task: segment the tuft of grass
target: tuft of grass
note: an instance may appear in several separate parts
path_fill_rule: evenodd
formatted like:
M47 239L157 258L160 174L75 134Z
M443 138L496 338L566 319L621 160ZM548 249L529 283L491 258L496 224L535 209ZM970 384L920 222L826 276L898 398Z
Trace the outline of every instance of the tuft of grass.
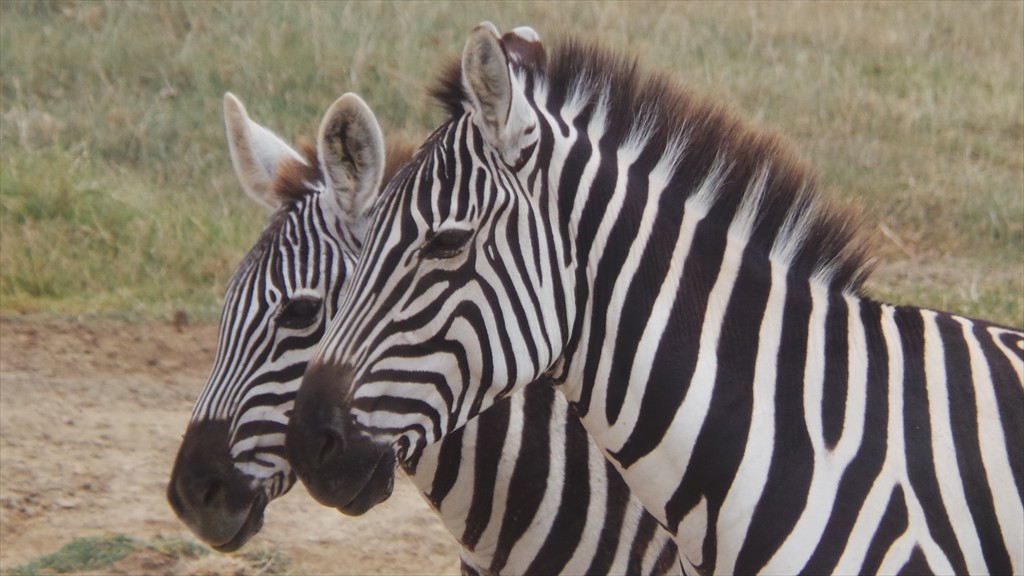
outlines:
M8 572L9 576L39 576L49 574L61 574L101 570L109 567L142 547L140 542L124 535L114 535L116 536L84 538L77 539L66 545L56 552L34 560L23 566L15 568Z
M447 58L459 55L468 30L484 19L504 30L532 24L549 44L572 34L636 55L643 68L660 71L731 106L763 128L783 133L820 175L832 198L862 206L870 232L880 240L882 266L871 285L882 298L970 313L1019 326L1024 324L1024 46L1024 4L1018 2L828 3L461 3L126 3L111 1L1 2L0 11L0 313L105 314L147 319L183 310L201 319L214 316L228 276L266 219L243 195L232 174L221 123L221 95L230 89L244 100L253 118L291 140L312 135L324 110L341 92L356 91L373 107L387 134L426 134L442 117L424 90Z
M254 576L275 576L288 574L292 564L289 558L283 554L274 550L264 549L258 549L252 552L248 552L242 555L246 562L250 568L250 573Z
M292 562L284 555L275 551L262 548L239 554L212 557L207 548L192 541L159 536L149 541L142 541L122 534L75 539L56 552L33 560L26 564L6 572L5 576L43 576L86 572L126 574L141 569L146 571L155 570L176 574L247 574L251 576L276 576L286 574ZM138 554L146 557L135 557L137 562L127 565L123 564Z
M210 552L208 548L193 541L179 538L161 536L157 536L148 543L147 547L155 551L175 558L186 559L196 559L208 555Z

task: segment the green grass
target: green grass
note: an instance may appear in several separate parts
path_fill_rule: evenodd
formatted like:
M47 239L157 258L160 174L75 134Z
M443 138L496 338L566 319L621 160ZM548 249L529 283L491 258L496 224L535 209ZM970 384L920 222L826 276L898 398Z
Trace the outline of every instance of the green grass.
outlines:
M147 319L183 310L202 319L214 316L228 275L264 224L264 214L244 197L232 174L221 125L221 95L230 89L243 99L253 117L289 139L312 135L326 106L343 91L357 91L371 104L388 133L426 134L441 118L423 92L445 57L457 55L470 28L487 18L503 29L530 23L548 42L573 33L636 54L647 69L663 69L693 88L728 102L759 125L784 134L817 171L832 196L860 206L879 241L881 266L870 288L884 299L950 309L1024 326L1024 42L1024 3L703 3L687 4L587 3L230 3L4 2L0 12L0 313L102 314Z
M165 572L171 568L179 567L179 561L194 561L210 554L209 550L196 543L176 538L157 537L150 541L143 541L121 534L75 539L54 553L40 557L6 572L5 576L42 576L88 572L99 573L111 571L116 564L137 553L148 553L161 559L158 570ZM290 561L279 553L264 549L259 549L234 556L240 561L222 568L200 567L197 573L218 574L230 569L234 573L258 576L273 576L286 574ZM190 573L196 572L185 567L183 572ZM173 570L176 574L182 570Z
M76 539L56 552L34 560L23 566L11 570L8 576L32 576L48 574L60 574L98 570L109 567L139 549L142 545L137 541L122 534L110 537L84 538Z

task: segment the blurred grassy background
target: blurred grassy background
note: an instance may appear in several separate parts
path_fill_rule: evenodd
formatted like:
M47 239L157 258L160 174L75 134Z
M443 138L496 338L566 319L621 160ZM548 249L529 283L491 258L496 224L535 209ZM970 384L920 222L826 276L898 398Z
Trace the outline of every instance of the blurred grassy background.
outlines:
M265 215L242 194L231 169L222 128L221 95L230 89L246 103L253 118L290 140L312 135L326 106L345 90L361 93L383 122L386 134L424 134L442 119L423 91L445 57L459 54L468 31L485 18L504 30L529 23L549 42L571 33L635 53L647 69L665 69L693 88L728 102L759 125L783 133L818 171L831 196L862 206L879 244L881 264L870 289L883 300L949 309L1021 326L1024 316L1024 3L700 3L696 4L586 3L230 3L0 2L0 147L0 314L96 314L142 320L168 317L179 310L203 319L215 318L226 279L264 223Z

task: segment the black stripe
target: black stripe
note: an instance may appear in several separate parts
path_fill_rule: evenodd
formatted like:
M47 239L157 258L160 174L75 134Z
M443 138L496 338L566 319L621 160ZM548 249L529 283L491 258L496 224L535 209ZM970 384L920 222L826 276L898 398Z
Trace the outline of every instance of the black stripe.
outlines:
M840 293L831 293L829 297L829 306L826 319L825 336L825 356L826 360L823 387L821 422L825 446L832 451L840 440L843 430L848 390L849 368L848 305Z
M604 517L601 527L601 532L595 553L587 570L586 574L608 574L612 567L622 534L623 523L629 501L629 493L627 488L612 464L606 460L603 463L607 489L605 494L604 511Z
M530 384L521 392L524 396L523 419L523 431L518 453L506 496L507 502L496 549L490 569L495 573L501 573L513 548L530 526L547 491L558 489L558 485L549 485L551 461L551 445L555 440L550 437L550 424L556 393L546 381L539 381ZM482 414L480 419L489 418L490 413L504 405L510 405L511 401L503 400ZM578 420L574 420L576 429L583 430ZM566 432L571 434L573 429L567 425ZM562 505L572 505L570 500Z
M434 410L432 405L422 400L386 395L382 395L371 398L355 398L351 404L353 410L359 410L370 414L381 405L387 406L387 411L399 414L410 414L423 416L423 420L428 420L431 424L432 429L437 430L440 426L440 415ZM379 426L365 426L369 431L397 436L408 431L413 431L417 435L426 435L428 431L424 425L420 423L408 424L401 427ZM409 377L404 381L415 381Z
M957 574L967 574L966 562L943 506L934 464L929 400L926 385L924 359L924 324L919 309L901 307L896 310L894 317L899 327L904 359L904 378L902 383L892 382L892 386L903 385L903 426L908 478L913 492L922 506L929 532L936 543L944 552Z
M494 299L492 303L496 315L500 313L501 302L506 301L512 308L515 313L516 329L526 347L531 366L538 367L539 354L538 347L532 338L534 328L529 321L525 308L528 305L534 312L533 316L538 317L543 314L536 291L529 286L525 295L514 285L513 278L523 279L529 277L526 273L525 257L521 248L523 244L518 237L519 217L519 207L510 194L504 200L503 204L495 206L492 224L502 218L504 212L508 214L504 216L502 239L497 237L498 230L487 241L496 254L508 254L510 258L491 261L491 267L495 270L500 286L487 286L494 289ZM484 258L488 258L485 247ZM504 322L500 322L498 326L505 326Z
M660 553L651 571L651 574L662 574L675 573L676 569L680 568L680 559L677 548L672 541L667 539L664 544Z
M939 315L936 319L937 327L944 344L951 425L958 466L966 500L977 532L985 561L990 573L1012 573L1012 568L1009 553L1004 544L987 475L981 455L979 431L977 424L977 403L969 352L964 336L964 329L959 323L946 315Z
M510 403L505 402L494 406L485 413L486 417L478 419L478 428L475 446L474 480L472 497L461 542L470 550L475 549L480 537L490 522L499 466L508 431L510 412Z
M928 564L922 549L918 546L914 546L910 556L907 561L897 574L900 576L915 576L923 574L929 574L934 572Z
M654 536L660 527L654 517L647 513L642 513L638 520L638 525L631 546L627 569L626 573L630 575L641 574L643 567L643 559L649 547L654 540ZM633 507L641 506L637 500L631 500L629 505ZM609 485L612 482L610 474L609 479ZM617 482L623 482L619 476ZM671 547L674 549L674 543ZM617 472L614 476L618 476Z
M562 217L561 224L565 229L569 229L569 222L576 196L589 192L579 187L583 172L593 153L587 129L594 107L590 106L575 118L573 122L577 137L568 150L556 190L559 211ZM546 140L553 141L553 137L547 136L552 129L548 124L542 122L542 158L551 158L551 153L545 145ZM553 116L561 122L561 116L556 112ZM568 128L563 129L564 136L568 136ZM566 250L566 258L570 257L571 251ZM568 260L564 264L570 264ZM553 149L553 144L549 147Z
M578 137L567 152L566 158L556 192L560 217L558 221L562 230L570 231L570 219L576 195L583 193L579 186L580 179L593 151L585 130L591 108L573 121ZM564 298L571 298L575 305L575 316L571 320L572 332L568 334L563 354L565 358L571 359L575 357L584 335L581 330L586 314L589 292L588 283L584 280L582 267L577 267L575 289L573 295L566 294ZM562 240L565 260L559 264L566 269L572 264L571 260L576 250L571 244L575 242L566 235ZM585 403L576 402L582 416L588 412L589 396ZM555 374L560 378L564 374Z
M462 445L464 440L465 428L458 428L442 438L439 442L437 463L430 490L425 495L436 509L440 511L444 501L457 481L460 471L462 459Z
M612 228L598 264L597 278L617 279L622 276L622 270L632 244L637 237L644 210L649 200L649 173L652 166L642 166L639 162L628 168L624 203ZM623 309L620 317L610 372L608 378L606 412L607 422L614 423L618 418L629 382L629 377L636 351L654 300L654 295L646 294L642 297L630 299L628 294L626 302L638 304L636 310L632 305ZM604 311L612 306L611 299L616 281L605 281L594 285L593 297L596 322L604 323ZM598 361L602 355L593 353L590 358ZM631 282L629 292L633 292L633 284L645 284L641 282ZM593 334L603 339L603 332ZM636 278L645 279L639 273Z
M806 415L803 409L804 383L804 372L807 355L808 326L811 309L810 288L803 282L794 282L789 278L782 319L783 323L778 354L775 393L775 436L771 462L762 494L755 508L746 539L737 557L736 570L742 573L758 572L766 564L792 531L806 505L813 469L813 451L805 422Z
M275 343L270 358L272 362L277 360L286 353L290 352L299 351L311 350L317 346L323 337L327 323L321 320L317 324L316 329L306 334L295 334L282 338ZM273 318L269 321L273 322Z
M580 542L587 517L585 505L580 513L579 503L589 502L591 497L589 471L589 453L586 436L570 432L570 427L578 426L577 422L572 422L570 417L565 426L565 450L564 481L561 494L561 504L549 532L553 537L547 538L526 572L532 574L559 574L571 558ZM576 502L575 506L566 506L567 502Z
M861 574L870 574L877 573L882 561L894 542L905 532L908 526L908 514L902 486L897 485L892 492L885 511L865 555L864 561L860 568Z

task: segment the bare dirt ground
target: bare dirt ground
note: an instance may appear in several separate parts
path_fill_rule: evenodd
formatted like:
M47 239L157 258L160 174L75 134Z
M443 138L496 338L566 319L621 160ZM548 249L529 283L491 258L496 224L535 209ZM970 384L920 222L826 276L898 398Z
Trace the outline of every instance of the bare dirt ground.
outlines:
M147 540L159 535L194 540L188 530L176 520L164 497L165 484L194 400L204 383L213 357L217 327L210 325L192 326L6 318L0 320L0 571L6 571L39 556L53 552L77 537L123 534ZM458 574L458 546L408 482L401 479L391 500L361 518L349 518L316 504L300 485L268 507L263 531L239 552L261 549L280 552L290 558L289 574ZM134 573L237 574L241 561L213 553L190 565L167 566L138 559L122 571Z

